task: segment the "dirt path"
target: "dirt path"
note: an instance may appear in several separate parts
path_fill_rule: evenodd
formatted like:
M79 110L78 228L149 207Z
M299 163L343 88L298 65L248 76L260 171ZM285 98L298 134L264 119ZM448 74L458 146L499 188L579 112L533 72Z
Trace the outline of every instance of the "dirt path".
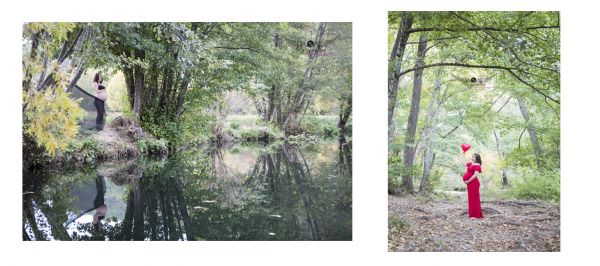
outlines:
M124 141L122 136L112 127L110 126L105 126L102 131L98 131L97 136L99 143L104 144L109 144L117 142L127 142L125 141Z
M468 220L466 199L460 196L457 200L445 201L435 201L417 196L398 197L394 196L388 196L389 204L388 208L389 224L388 245L389 251L560 251L560 210L557 206L535 201L482 201L484 220Z

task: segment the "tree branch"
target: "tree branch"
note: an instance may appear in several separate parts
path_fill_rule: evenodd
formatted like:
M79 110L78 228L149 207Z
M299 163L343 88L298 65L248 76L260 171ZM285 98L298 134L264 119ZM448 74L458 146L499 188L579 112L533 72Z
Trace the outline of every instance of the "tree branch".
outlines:
M447 28L437 28L433 27L423 28L415 28L409 29L410 33L418 32L431 31L441 31L456 32L475 31L479 31L484 30L489 31L506 32L519 33L523 33L529 31L543 29L559 29L561 25L550 25L552 26L544 25L537 26L527 27L520 29L505 28L487 27L475 27L463 29Z
M495 65L476 65L460 63L434 63L432 64L426 65L412 68L398 73L398 78L410 72L422 69L434 67L445 66L451 66L471 68L492 69L496 69L505 70L519 81L524 84L531 88L540 94L558 104L561 102L553 98L544 93L539 89L526 81L514 72L515 70L519 71L515 68Z

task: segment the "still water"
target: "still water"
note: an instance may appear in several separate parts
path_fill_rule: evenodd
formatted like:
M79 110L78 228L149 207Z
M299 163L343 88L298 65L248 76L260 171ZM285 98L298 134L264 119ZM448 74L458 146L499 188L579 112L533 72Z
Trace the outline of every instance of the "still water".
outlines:
M185 150L166 160L140 160L125 162L100 164L97 168L47 174L24 174L23 197L23 240L352 240L352 174L351 145L344 140L333 140L301 147L284 144L268 146L235 146L226 148L204 147Z

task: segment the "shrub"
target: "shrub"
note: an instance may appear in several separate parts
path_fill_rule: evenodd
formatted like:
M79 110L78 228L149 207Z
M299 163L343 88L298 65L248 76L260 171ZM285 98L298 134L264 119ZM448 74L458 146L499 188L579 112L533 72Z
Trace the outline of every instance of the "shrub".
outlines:
M139 150L141 154L145 154L153 156L156 155L162 156L166 156L168 152L167 146L167 142L162 139L144 138L137 141L137 145Z
M262 128L254 128L240 132L240 136L242 140L242 141L251 142L259 141L263 141L267 142L273 139L274 139L274 135L270 128L266 128L260 127Z
M400 189L401 185L401 177L403 165L402 164L402 160L400 156L398 155L389 155L388 160L388 192L392 193Z
M560 201L560 170L547 171L523 170L525 173L522 180L514 182L514 188L512 192L513 196L520 199L537 199L544 200L556 203Z
M335 116L305 116L300 123L300 127L302 131L308 134L313 135L327 136L328 137L336 135L340 132L337 126L337 120Z
M388 229L390 230L394 229L400 231L408 228L409 226L409 224L402 219L394 215L389 217L388 218Z

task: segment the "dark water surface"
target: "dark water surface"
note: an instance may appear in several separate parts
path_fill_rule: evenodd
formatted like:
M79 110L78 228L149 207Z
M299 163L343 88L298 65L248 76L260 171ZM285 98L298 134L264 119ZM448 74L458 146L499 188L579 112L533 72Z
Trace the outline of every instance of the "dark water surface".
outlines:
M100 165L94 169L48 174L24 174L23 195L23 240L352 240L352 176L351 145L342 140L333 140L300 148L284 144L266 147L254 146L236 146L228 148L203 147L183 151L173 158L157 161L149 159Z

